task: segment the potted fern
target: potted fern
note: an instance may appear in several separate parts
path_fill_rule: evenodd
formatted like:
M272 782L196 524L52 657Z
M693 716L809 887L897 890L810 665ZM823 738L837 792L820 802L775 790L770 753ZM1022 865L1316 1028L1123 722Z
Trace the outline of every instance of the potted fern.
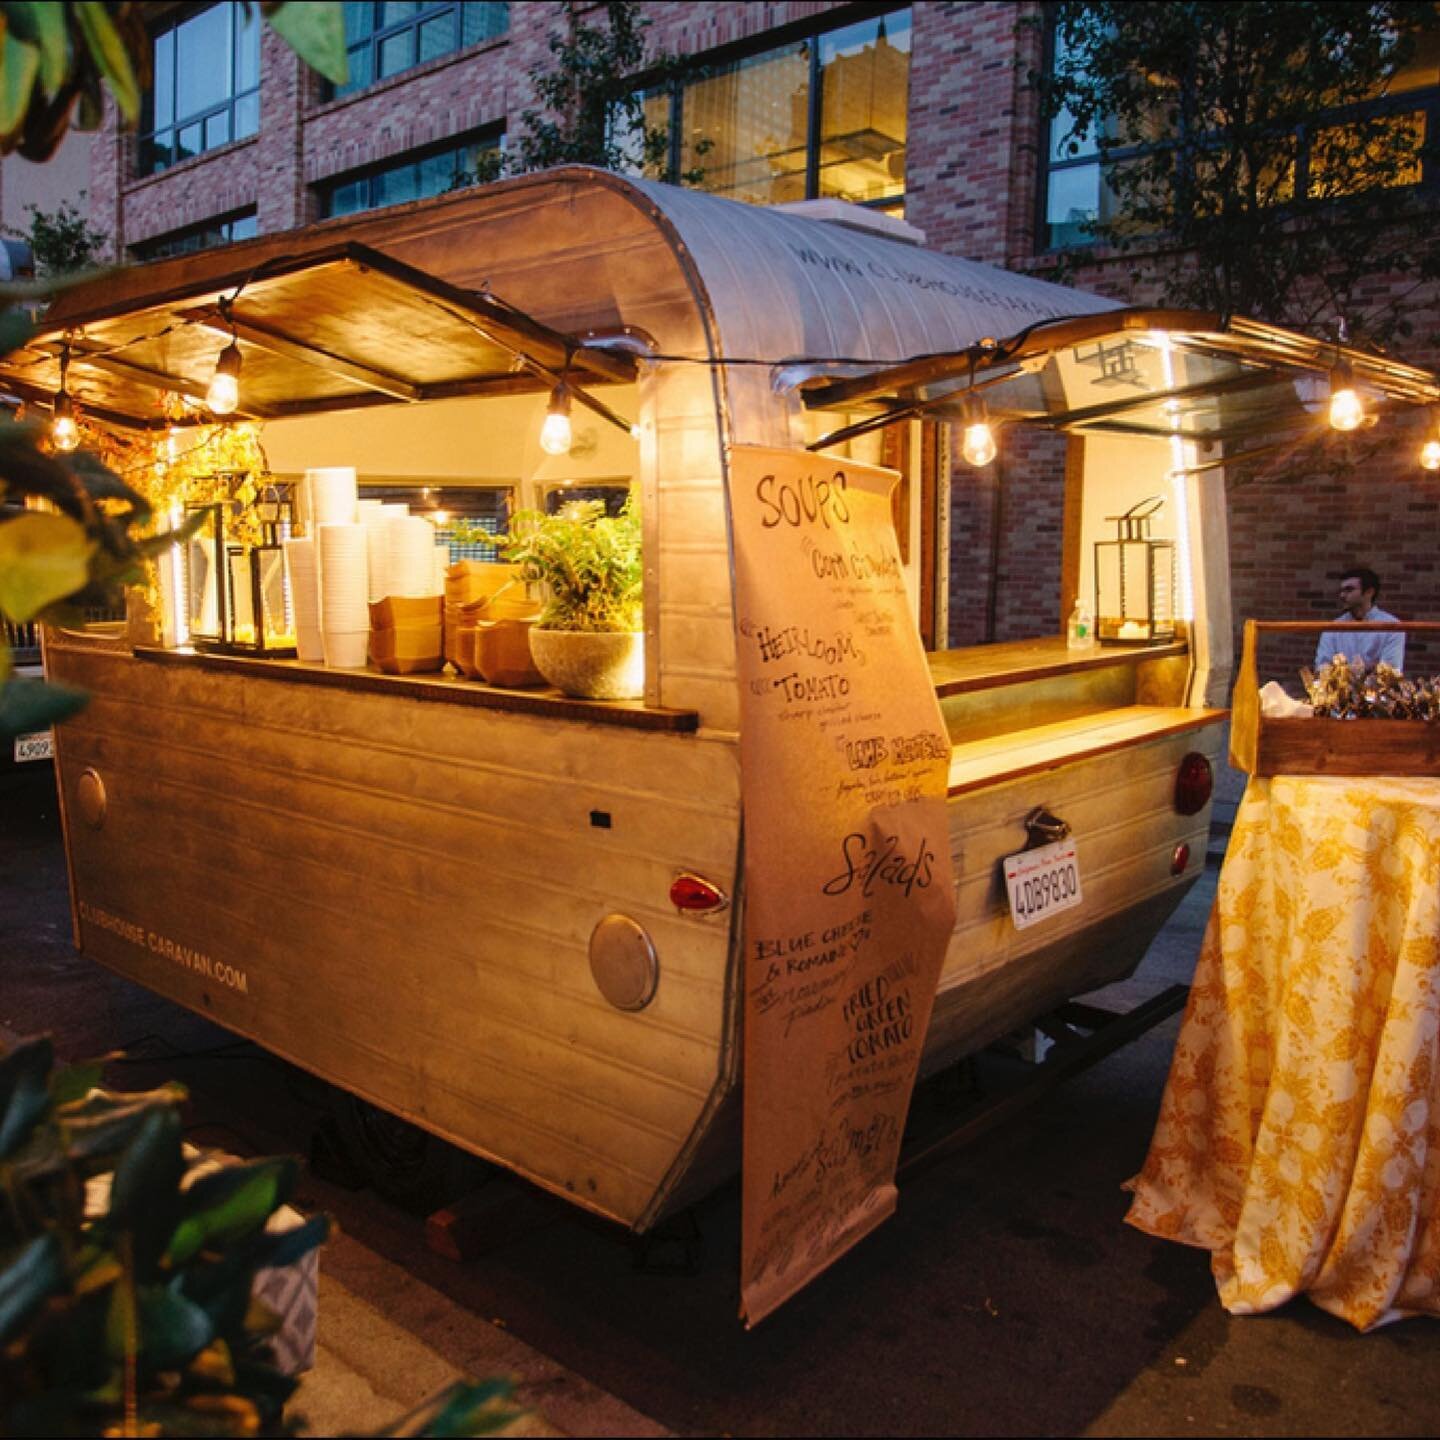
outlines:
M608 517L601 501L574 501L552 515L533 510L517 512L500 544L504 559L520 566L524 580L544 586L547 602L529 636L534 664L547 681L568 695L593 699L627 699L641 696L644 686L641 520L631 495L618 515Z

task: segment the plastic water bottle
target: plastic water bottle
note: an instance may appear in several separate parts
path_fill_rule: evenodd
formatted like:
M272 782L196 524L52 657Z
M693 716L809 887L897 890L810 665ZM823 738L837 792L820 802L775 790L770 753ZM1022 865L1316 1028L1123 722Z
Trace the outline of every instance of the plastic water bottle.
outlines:
M1073 651L1091 649L1094 644L1094 622L1092 613L1082 600L1077 598L1067 624L1067 648Z

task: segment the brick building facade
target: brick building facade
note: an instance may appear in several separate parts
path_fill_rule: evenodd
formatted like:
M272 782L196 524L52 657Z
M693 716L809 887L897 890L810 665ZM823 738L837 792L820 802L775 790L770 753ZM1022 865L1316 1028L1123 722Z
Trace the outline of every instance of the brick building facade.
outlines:
M453 142L514 143L524 110L535 106L531 72L549 62L549 37L564 23L561 6L546 0L509 4L503 30L336 97L267 27L259 41L258 130L142 175L143 141L109 123L93 149L90 203L94 220L114 236L120 256L137 259L188 236L210 241L301 226L322 217L340 185L378 175ZM801 58L838 28L884 15L893 29L908 23L908 122L903 140L903 216L934 248L1018 270L1045 262L1040 190L1046 145L1038 99L1024 77L1041 60L1041 31L1017 22L1039 9L1034 3L920 0L908 6L826 3L822 0L700 4L646 3L651 51L722 69L788 45ZM1257 480L1233 487L1229 500L1236 617L1322 617L1334 613L1335 580L1345 563L1370 563L1386 577L1386 606L1413 619L1440 614L1435 535L1440 485L1414 462L1415 437L1347 477L1300 485ZM1050 434L1018 430L1002 435L999 460L980 472L957 463L951 532L952 644L1035 634L1059 613L1064 441ZM1136 301L1126 263L1094 263L1078 280L1084 287ZM1440 330L1435 294L1417 296L1415 336ZM1404 358L1435 365L1440 353L1418 343ZM419 13L426 7L373 7L377 26L393 11Z

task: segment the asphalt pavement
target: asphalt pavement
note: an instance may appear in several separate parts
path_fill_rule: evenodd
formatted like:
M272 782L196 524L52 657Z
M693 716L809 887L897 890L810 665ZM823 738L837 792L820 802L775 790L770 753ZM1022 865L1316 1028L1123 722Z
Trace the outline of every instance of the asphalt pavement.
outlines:
M295 1406L314 1434L371 1430L460 1374L512 1373L548 1428L574 1434L786 1435L1411 1435L1440 1433L1440 1325L1415 1319L1365 1335L1300 1300L1270 1316L1232 1318L1218 1304L1205 1255L1126 1227L1124 1182L1142 1162L1180 1020L1175 1015L970 1146L903 1183L897 1216L753 1333L738 1324L738 1189L732 1183L702 1203L656 1245L638 1248L625 1234L510 1179L494 1179L484 1192L487 1232L476 1258L453 1263L425 1247L423 1222L322 1170L309 1172L297 1204L329 1211L342 1227L321 1258L318 1361ZM45 775L29 773L0 787L0 1031L51 1031L67 1059L127 1049L107 1078L119 1088L139 1088L173 1076L191 1087L186 1129L194 1142L240 1154L307 1152L324 1106L324 1088L252 1046L105 972L73 952L58 823ZM1091 999L1122 1009L1190 978L1238 785L1224 776L1211 864L1131 980ZM916 1127L970 1118L979 1099L1002 1096L1032 1073L1014 1057L986 1055L963 1084L937 1083L916 1096Z

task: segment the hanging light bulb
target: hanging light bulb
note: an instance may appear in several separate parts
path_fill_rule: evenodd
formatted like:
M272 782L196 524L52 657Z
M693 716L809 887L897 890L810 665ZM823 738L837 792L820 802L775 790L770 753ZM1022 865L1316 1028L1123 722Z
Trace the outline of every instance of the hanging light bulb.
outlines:
M963 409L963 422L962 455L968 464L978 468L989 464L996 458L997 446L984 398L966 395Z
M238 381L241 368L241 355L236 341L232 339L231 343L221 352L206 397L207 406L215 415L229 415L235 411L239 398Z
M1440 471L1440 438L1431 438L1422 445L1420 458L1422 467L1430 471Z
M75 450L79 443L79 433L71 399L63 386L54 397L52 405L51 440L56 450L67 453Z
M67 390L69 356L68 343L62 347L60 362L60 381L58 390L52 402L52 417L50 431L51 440L56 450L66 453L73 452L79 445L79 433L72 401Z
M1331 371L1328 418L1332 428L1344 432L1355 430L1362 424L1365 418L1364 406L1355 387L1352 372L1348 363L1341 359Z
M552 392L539 440L541 447L547 454L559 456L569 454L572 442L572 430L570 416L570 395L567 387L562 380Z

